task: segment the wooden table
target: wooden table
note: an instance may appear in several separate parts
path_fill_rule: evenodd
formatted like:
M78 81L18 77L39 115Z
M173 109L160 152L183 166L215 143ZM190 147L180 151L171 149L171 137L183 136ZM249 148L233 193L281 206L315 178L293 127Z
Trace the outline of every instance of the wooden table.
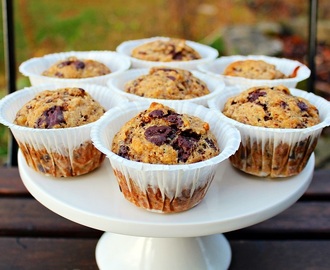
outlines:
M95 246L103 232L86 227L70 221L61 217L47 209L32 197L25 188L19 176L18 169L14 168L0 168L0 269L34 269L97 269L95 258ZM253 226L225 234L230 243L232 250L232 258L230 270L241 269L330 269L330 170L316 170L311 186L300 200L288 209L275 217Z

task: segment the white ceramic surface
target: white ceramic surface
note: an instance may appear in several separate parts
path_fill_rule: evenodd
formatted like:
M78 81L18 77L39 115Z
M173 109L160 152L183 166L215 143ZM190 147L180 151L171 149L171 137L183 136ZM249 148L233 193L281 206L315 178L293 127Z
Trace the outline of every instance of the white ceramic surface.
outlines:
M98 243L96 249L96 260L100 269L105 270L111 270L115 269L126 270L215 270L224 270L228 269L231 259L231 249L229 243L222 234L199 237L173 238L159 238L137 237L108 233L104 233Z
M304 170L298 175L282 181L263 180L237 171L228 164L225 169L223 181L219 182L216 176L207 194L202 202L191 210L182 213L165 215L147 211L139 208L125 200L120 191L109 164L105 162L97 171L71 179L58 179L51 177L47 177L34 171L27 166L21 154L18 157L20 175L25 185L34 197L51 210L66 218L87 226L104 231L134 236L155 237L191 237L207 235L235 230L263 221L279 213L294 203L306 190L311 180L314 168L314 157L313 155Z
M258 223L275 215L292 205L305 191L309 185L312 178L315 161L313 155L304 170L298 175L284 181L267 181L238 172L228 164L225 170L225 176L222 183L215 178L209 192L201 203L191 210L177 214L164 215L150 212L140 209L126 201L120 193L113 175L109 177L110 165L106 163L96 171L84 176L80 176L73 179L56 179L38 174L27 166L20 152L18 158L20 175L25 185L34 197L51 210L66 218L84 225L101 230L106 231L99 241L96 248L96 260L100 269L145 270L168 270L189 270L194 269L223 270L228 269L231 259L231 251L228 241L219 233L238 229Z

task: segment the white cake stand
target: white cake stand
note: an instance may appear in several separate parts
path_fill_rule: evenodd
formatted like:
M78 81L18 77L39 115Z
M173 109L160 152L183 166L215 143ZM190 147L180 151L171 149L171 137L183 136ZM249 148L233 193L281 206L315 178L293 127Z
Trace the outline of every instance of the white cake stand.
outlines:
M231 259L231 249L229 243L221 233L238 229L258 223L276 215L296 202L309 186L313 174L315 159L313 154L305 168L299 175L281 180L266 180L244 174L234 169L228 163L222 182L216 177L203 201L194 208L188 211L176 214L157 214L139 208L126 201L120 192L109 163L105 162L99 169L87 175L71 178L59 178L48 177L36 172L28 167L20 151L18 157L19 171L24 184L32 195L45 206L56 213L70 220L105 232L99 241L96 248L96 260L100 269L109 269L132 270L139 269L148 270L155 269L159 270L228 269Z

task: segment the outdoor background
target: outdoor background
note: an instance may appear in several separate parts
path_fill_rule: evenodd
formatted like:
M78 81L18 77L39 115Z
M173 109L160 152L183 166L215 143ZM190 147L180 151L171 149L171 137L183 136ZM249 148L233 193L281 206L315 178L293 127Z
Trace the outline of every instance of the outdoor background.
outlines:
M14 0L16 66L29 58L41 56L51 53L74 50L78 51L93 50L114 50L122 41L157 36L179 37L210 45L219 50L220 55L241 54L264 54L290 58L306 63L308 31L309 1L293 0L289 1L279 0L236 0L232 1L218 0L128 0L92 0L49 1L43 0L34 1L22 0ZM318 33L317 76L316 93L328 99L330 98L330 0L319 0L318 15ZM315 152L317 159L316 164L317 168L330 167L330 160L328 148L330 144L330 132L326 128ZM7 94L5 73L3 32L0 36L0 97ZM8 129L0 125L0 164L5 164L7 155L7 145ZM17 90L29 85L29 81L17 72ZM306 90L306 82L302 82L297 87ZM1 17L1 33L3 28Z

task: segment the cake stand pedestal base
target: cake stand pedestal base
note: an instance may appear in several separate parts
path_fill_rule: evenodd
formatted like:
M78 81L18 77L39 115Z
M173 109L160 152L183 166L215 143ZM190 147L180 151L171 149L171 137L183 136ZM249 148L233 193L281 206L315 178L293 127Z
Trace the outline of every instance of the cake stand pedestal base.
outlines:
M197 237L175 238L161 238L139 237L123 235L106 232L100 239L96 248L96 260L99 268L103 270L107 269L138 270L142 269L147 270L185 270L200 269L215 270L228 269L231 259L231 248L226 238L221 234Z

